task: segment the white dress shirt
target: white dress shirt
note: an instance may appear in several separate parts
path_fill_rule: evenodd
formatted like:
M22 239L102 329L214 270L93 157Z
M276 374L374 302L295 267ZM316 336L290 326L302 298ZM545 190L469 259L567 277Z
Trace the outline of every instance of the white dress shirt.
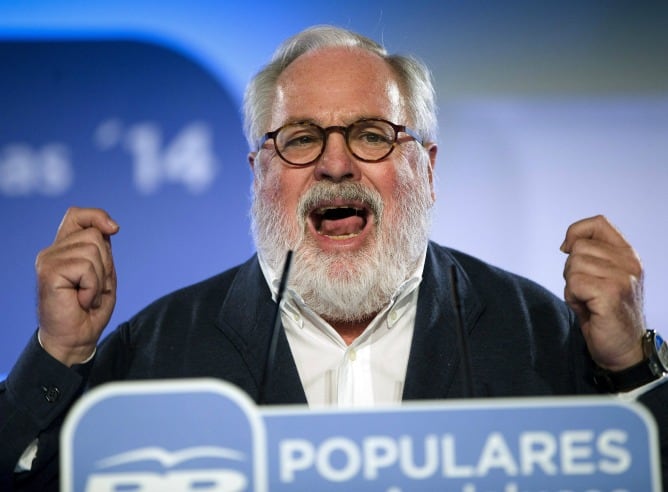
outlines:
M348 345L332 326L309 308L294 290L286 288L281 305L281 319L293 355L309 406L314 407L330 406L337 407L367 407L401 402L417 307L418 287L420 283L426 254L426 250L417 268L411 277L400 285L385 307L376 316L359 337ZM273 272L260 257L261 268L275 300L280 280L280 272Z

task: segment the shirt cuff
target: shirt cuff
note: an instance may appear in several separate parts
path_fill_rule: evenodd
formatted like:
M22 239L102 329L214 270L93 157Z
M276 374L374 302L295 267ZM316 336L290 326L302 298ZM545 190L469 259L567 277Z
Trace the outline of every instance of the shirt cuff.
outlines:
M33 462L36 457L38 449L38 440L36 437L28 446L20 457L14 470L15 473L30 471L32 467Z
M626 392L621 392L617 393L617 397L621 399L626 401L630 401L638 399L639 397L664 383L668 380L668 375L664 375L655 380Z
M76 364L82 365L87 363L91 361L94 357L95 356L97 347L95 347L91 355L84 360ZM37 332L37 338L40 346L45 350L47 349L45 349L40 337L39 330Z

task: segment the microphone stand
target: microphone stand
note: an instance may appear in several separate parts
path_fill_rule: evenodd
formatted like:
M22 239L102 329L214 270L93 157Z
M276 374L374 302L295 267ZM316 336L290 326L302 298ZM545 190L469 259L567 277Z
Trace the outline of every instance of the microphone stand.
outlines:
M273 368L275 363L279 333L282 325L281 320L280 307L284 292L286 288L293 256L293 251L289 250L286 255L284 266L277 293L276 304L276 308L274 314L272 329L268 351L267 359L265 364L263 378L258 397L258 403L262 403L265 396L270 373Z
M463 320L461 310L461 300L459 295L456 269L453 264L450 268L450 282L452 293L452 298L453 308L455 312L456 325L455 327L457 335L462 367L462 381L465 398L474 398L471 356L467 339L463 324Z

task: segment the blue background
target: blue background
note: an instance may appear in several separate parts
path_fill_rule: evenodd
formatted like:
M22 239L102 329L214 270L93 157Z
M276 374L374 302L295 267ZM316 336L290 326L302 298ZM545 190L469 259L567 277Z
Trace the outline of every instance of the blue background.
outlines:
M668 112L668 5L664 2L583 1L561 2L339 1L234 2L230 1L0 1L0 317L0 374L8 371L36 326L34 257L52 241L60 219L69 205L105 207L122 226L113 243L119 278L118 304L110 326L114 326L157 297L240 262L253 252L247 217L250 176L240 124L240 106L244 84L265 63L280 40L312 24L333 23L356 30L385 43L389 50L416 54L432 67L437 86L440 128L436 211L433 238L536 280L561 296L563 256L558 250L569 223L600 212L608 215L639 251L646 269L646 311L650 326L662 331L668 317L667 254ZM132 173L143 165L159 171L150 181L137 181ZM184 163L203 171L199 186L193 185Z

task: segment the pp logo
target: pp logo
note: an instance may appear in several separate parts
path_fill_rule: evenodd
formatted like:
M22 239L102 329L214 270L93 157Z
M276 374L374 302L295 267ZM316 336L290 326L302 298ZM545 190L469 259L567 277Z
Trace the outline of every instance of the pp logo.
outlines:
M242 492L247 490L248 480L244 473L233 469L217 468L181 468L181 464L192 463L204 459L243 461L247 458L240 452L224 448L212 446L208 447L196 447L170 452L158 447L141 448L105 458L97 462L96 466L100 471L89 475L85 488L86 492L114 492L130 490L138 492L185 492L190 491L205 492ZM142 463L147 464L156 462L162 466L163 472L144 469L134 470L132 466Z
M95 388L79 400L68 416L62 433L61 490L67 492L266 492L265 428L259 414L245 394L228 384L211 380L180 380L143 382L113 383Z

